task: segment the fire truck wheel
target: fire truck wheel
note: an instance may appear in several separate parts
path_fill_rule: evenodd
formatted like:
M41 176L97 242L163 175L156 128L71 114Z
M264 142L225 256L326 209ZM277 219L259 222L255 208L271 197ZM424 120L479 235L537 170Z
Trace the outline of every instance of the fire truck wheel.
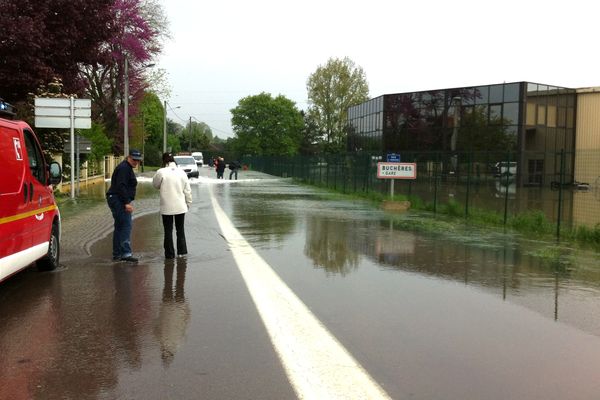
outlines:
M52 229L47 256L45 256L37 262L37 266L39 270L48 271L53 270L57 268L59 264L60 249L59 238L59 233L58 224L54 223Z

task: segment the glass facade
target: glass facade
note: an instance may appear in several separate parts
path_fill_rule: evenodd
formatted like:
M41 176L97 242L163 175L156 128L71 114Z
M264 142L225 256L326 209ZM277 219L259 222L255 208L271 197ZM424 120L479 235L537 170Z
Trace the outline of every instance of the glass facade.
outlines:
M383 95L348 109L348 133L347 142L349 151L368 151L382 154L391 153L432 151L441 152L477 152L516 153L520 155L518 162L535 174L557 168L553 160L549 162L547 156L537 156L533 153L555 153L564 150L568 152L574 150L575 136L575 90L527 82L517 82L480 86ZM528 171L523 170L523 183L537 184L538 178L526 176Z

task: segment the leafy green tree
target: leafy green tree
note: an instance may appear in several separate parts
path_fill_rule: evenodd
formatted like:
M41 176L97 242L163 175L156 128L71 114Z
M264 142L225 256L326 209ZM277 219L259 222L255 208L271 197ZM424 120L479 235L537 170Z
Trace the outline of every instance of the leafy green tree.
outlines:
M180 139L183 133L184 127L180 124L169 119L167 119L167 148L169 152L176 153L182 151Z
M293 155L298 153L302 136L303 122L303 117L294 102L281 95L274 98L268 93L262 93L258 95L249 96L239 100L238 106L231 110L233 130L236 136L234 151L240 155L250 154L255 155Z
M302 131L302 137L300 145L300 154L305 155L314 155L322 153L324 145L323 140L323 133L317 124L308 114L301 110L302 115L304 119L304 127Z
M157 166L161 164L161 158L163 138L163 125L164 111L162 103L156 94L151 92L146 92L141 100L136 114L131 117L131 146L143 150L144 154L144 160L147 165Z
M87 158L91 159L98 161L102 160L105 155L110 154L112 146L112 141L108 138L104 127L100 124L92 122L92 128L79 131L81 135L91 141L91 152Z
M179 137L180 141L180 148L184 151L191 152L198 151L202 151L208 148L210 142L210 138L212 138L212 130L206 123L199 121L194 121L190 120Z
M366 76L362 68L355 65L351 59L346 56L343 60L330 58L325 66L319 66L315 72L308 78L307 84L309 107L308 113L310 117L324 134L326 144L325 149L331 152L343 152L346 133L345 128L347 117L347 111L350 106L358 104L368 100L369 92Z

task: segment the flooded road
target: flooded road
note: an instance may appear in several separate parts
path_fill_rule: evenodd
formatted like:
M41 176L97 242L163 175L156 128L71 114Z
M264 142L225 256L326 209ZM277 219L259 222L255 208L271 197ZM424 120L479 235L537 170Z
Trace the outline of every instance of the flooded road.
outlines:
M29 269L0 284L0 399L287 399L298 398L491 399L600 399L600 267L597 255L556 248L524 238L428 221L418 216L387 214L359 201L349 201L313 188L295 185L290 181L243 170L237 182L213 180L214 171L204 168L202 177L192 183L194 203L186 218L188 257L164 261L157 194L143 181L133 229L133 250L142 259L138 265L111 262L112 217L103 200L83 200L63 208L62 268L49 274Z

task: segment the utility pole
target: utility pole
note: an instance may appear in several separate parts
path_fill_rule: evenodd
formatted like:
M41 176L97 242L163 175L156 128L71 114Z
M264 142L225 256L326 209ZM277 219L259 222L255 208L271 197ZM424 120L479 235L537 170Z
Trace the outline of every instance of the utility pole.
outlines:
M189 130L190 136L189 147L189 151L191 155L192 149L192 118L190 115L189 120Z
M145 115L143 111L142 112L142 155L146 154L145 153L144 151L145 149ZM144 168L145 160L142 160L141 163L141 172L144 172Z
M128 65L128 59L126 55L124 62L124 157L127 158L129 151L129 137L128 126L129 120L128 116L129 110L128 111L129 103L129 88Z
M167 153L167 102L168 101L164 100L164 106L163 125L163 153Z

